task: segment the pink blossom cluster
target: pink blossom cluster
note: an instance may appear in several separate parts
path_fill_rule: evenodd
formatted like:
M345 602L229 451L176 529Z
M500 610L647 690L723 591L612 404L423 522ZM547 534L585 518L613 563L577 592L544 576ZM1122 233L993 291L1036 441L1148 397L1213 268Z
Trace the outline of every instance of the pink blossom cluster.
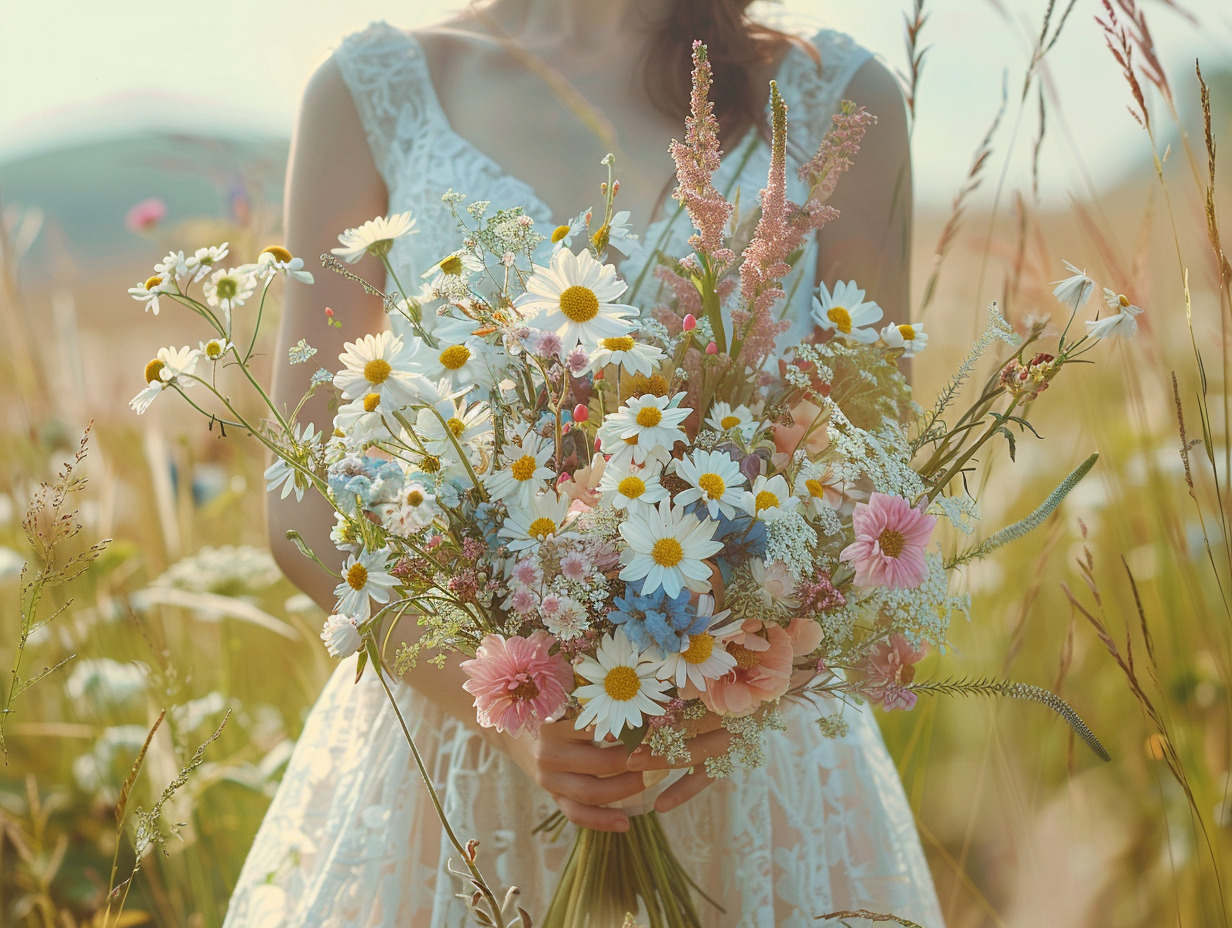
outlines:
M917 694L906 688L914 681L915 665L926 653L925 649L913 647L901 634L893 633L888 641L879 642L865 659L863 669L867 676L862 687L867 696L880 702L886 710L911 710L917 702Z
M1025 397L1030 400L1047 389L1052 378L1059 369L1053 355L1040 352L1025 364L1013 359L1002 369L999 380L1014 397Z
M859 150L867 130L878 119L862 107L857 108L851 101L844 101L839 112L832 117L832 127L824 138L816 154L799 169L799 179L810 186L810 202L823 203L833 193L840 175L850 167L853 157Z
M803 613L824 613L843 607L847 602L846 597L833 586L829 573L819 570L814 579L801 580L796 589L796 595L800 600Z
M713 78L705 47L700 41L694 41L693 48L692 90L689 116L686 121L686 137L683 143L673 140L669 150L676 165L678 182L674 197L684 205L698 233L689 239L690 246L699 254L709 258L717 275L734 261L735 254L723 245L724 233L732 214L732 207L713 185L712 176L720 167L719 127L708 94Z

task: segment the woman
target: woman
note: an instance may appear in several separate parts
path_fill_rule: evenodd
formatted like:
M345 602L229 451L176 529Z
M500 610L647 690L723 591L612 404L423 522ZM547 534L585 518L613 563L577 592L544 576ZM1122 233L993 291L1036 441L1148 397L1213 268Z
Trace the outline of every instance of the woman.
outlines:
M824 30L809 44L747 22L745 0L495 0L414 35L381 23L347 39L308 86L292 152L287 199L288 247L299 256L326 253L339 233L377 215L412 210L419 233L399 240L391 256L403 281L413 279L453 246L456 231L439 197L448 187L498 207L525 206L540 228L551 229L597 201L603 154L614 151L621 187L618 204L640 237L619 266L639 306L653 303L652 250L657 246L684 254L689 222L668 197L674 184L667 143L684 132L690 39L706 40L717 79L714 94L728 152L716 180L725 193L739 188L747 208L764 182L768 157L763 110L768 81L776 76L792 121L789 161L809 157L843 96L854 99L881 118L833 200L844 217L826 228L799 264L807 278L790 304L791 340L809 335L809 290L816 281L859 280L893 317L907 315L910 171L903 99L891 75L846 36ZM707 779L700 761L723 748L723 732L695 740L696 767L655 801L683 863L727 914L702 906L706 924L754 928L810 925L820 912L862 908L904 916L929 927L941 924L934 893L898 778L868 711L845 709L848 733L829 740L818 733L816 708L791 706L788 734L767 739L768 765L716 782ZM383 692L370 675L354 686L354 662L343 663L311 715L237 888L226 925L459 926L466 919L444 865L450 853ZM519 885L527 909L542 915L567 843L531 833L557 807L575 824L612 831L628 828L626 813L605 806L641 792L646 761L596 747L568 722L546 725L538 741L478 729L456 660L443 669L422 666L408 673L397 697L461 836L480 838L480 864L492 882ZM328 361L347 341L387 325L380 302L337 275L323 273L311 289L290 283L277 358L303 337ZM330 512L320 500L291 506L270 498L274 554L289 577L329 610L334 581L281 539L295 527L314 550L330 557ZM292 406L307 388L310 370L282 365L275 378L275 400ZM331 421L326 397L318 397L306 411L321 426ZM382 270L372 262L358 272L377 281ZM323 307L331 306L343 329L330 327Z

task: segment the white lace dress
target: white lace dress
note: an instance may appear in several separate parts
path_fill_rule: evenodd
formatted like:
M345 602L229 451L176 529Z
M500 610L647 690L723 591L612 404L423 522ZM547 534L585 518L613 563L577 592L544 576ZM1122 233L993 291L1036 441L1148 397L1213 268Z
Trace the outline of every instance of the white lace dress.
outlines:
M790 731L767 737L767 764L719 782L662 819L682 862L708 893L726 907L725 916L703 902L698 905L707 928L806 928L821 913L862 908L905 917L929 928L942 926L936 895L902 786L870 711L845 707L848 734L831 740L819 732L816 709L792 704L783 710ZM355 686L353 658L339 666L315 704L239 879L223 928L462 928L467 918L455 894L462 884L445 874L448 846L383 689L370 673ZM544 229L557 224L531 186L502 172L495 162L450 128L433 90L421 47L409 34L382 23L346 38L334 56L354 99L389 191L389 212L413 211L421 234L401 239L393 255L403 281L413 280L452 246L456 229L439 196L449 188L500 207L523 206ZM480 839L480 863L491 881L520 886L527 909L541 917L572 835L551 842L531 832L555 807L550 798L503 755L408 687L399 683L397 697L458 835ZM846 35L825 30L813 39L823 62L821 72L803 49L789 51L777 77L797 131L788 156L807 157L816 143L809 135L833 113L849 80L869 55ZM672 208L648 230L620 268L642 306L651 304L658 283L646 269L654 246L687 253L688 219ZM740 186L747 204L764 185L769 154L764 142L752 136L725 157L716 182L727 193ZM788 342L808 332L808 284L790 298ZM798 266L815 268L815 242Z

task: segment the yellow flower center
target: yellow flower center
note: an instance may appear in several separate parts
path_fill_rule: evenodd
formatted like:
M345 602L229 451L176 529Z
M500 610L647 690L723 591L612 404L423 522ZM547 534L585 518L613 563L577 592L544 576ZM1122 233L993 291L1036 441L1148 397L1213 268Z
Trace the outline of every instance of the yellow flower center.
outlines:
M647 406L640 409L637 414L636 419L637 424L644 428L650 428L657 427L662 420L662 413L656 406Z
M622 439L623 443L624 443L628 446L638 446L638 437L635 435L628 438Z
M654 544L652 550L652 559L660 566L670 568L675 567L683 560L684 552L681 544L675 537L668 537L657 540Z
M511 698L526 701L532 700L539 695L540 691L538 687L534 681L528 677L519 683L509 694Z
M423 503L425 499L424 493L418 489L412 489L407 493L406 498L407 504L413 507L417 507Z
M757 652L751 650L739 644L732 642L727 645L726 649L731 656L736 660L737 666L741 669L749 669L757 665L759 661Z
M223 346L221 342L217 340L212 340L206 343L205 352L206 357L211 360L217 360L223 355Z
M627 336L621 337L607 338L601 339L601 346L609 351L618 352L626 352L631 351L634 345L634 338Z
M392 368L388 361L381 358L377 358L367 362L364 367L364 378L370 383L377 385L384 383L392 373Z
M537 463L534 457L528 455L524 455L512 463L510 471L515 480L522 482L530 480L534 475L537 468Z
M439 266L441 271L446 275L457 276L461 275L464 265L460 256L454 255L443 260Z
M635 476L627 476L619 482L617 489L622 495L630 499L636 499L643 495L646 489L644 481Z
M913 341L916 337L916 332L913 326L909 324L900 324L897 328L902 338L906 341Z
M722 497L727 489L724 481L719 475L712 473L707 473L700 476L697 483L698 487L704 491L710 500L716 500Z
M604 225L591 236L591 242L596 251L603 251L609 242L610 238L609 227Z
M599 314L599 302L594 292L589 288L575 284L562 292L559 301L561 311L566 318L575 323L581 324L591 321Z
M606 675L604 681L604 689L608 696L614 700L624 702L634 699L640 690L641 686L637 671L632 667L625 665L620 665L611 669Z
M155 275L148 278L145 283L144 286L147 291L152 290L163 282L163 279L159 276Z
M811 497L819 499L824 497L824 486L819 480L813 479L809 479L805 481L805 485Z
M834 323L837 329L844 334L850 334L852 330L852 318L849 311L845 307L839 306L835 306L828 309L827 316L830 321Z
M779 498L772 492L767 490L763 490L755 496L755 507L757 511L778 507L780 504Z
M1118 298L1119 303L1122 308L1126 308L1130 305L1130 301L1126 296L1122 294Z
M364 397L363 406L366 413L372 413L378 408L380 401L380 393L369 393Z
M528 535L535 538L542 540L557 530L557 525L553 519L546 517L541 517L534 520L530 525L528 529Z
M568 224L564 224L557 227L552 233L550 239L553 244L560 242L570 233L570 227Z
M439 361L443 367L449 370L454 371L458 370L469 361L472 355L470 349L463 345L453 345L441 352L439 356Z
M164 362L158 359L154 359L147 364L144 370L144 378L147 383L161 383L161 373L165 366Z
M356 563L349 568L346 577L346 581L351 588L357 591L362 590L366 584L368 579L368 570L360 563Z
M464 421L456 417L451 417L446 421L446 425L451 433L459 439L465 431L466 426Z
M277 262L283 263L287 263L293 260L293 256L284 246L273 245L263 249L262 254L269 254L273 256Z
M896 558L902 554L906 544L906 540L900 532L887 528L880 533L877 540L882 553L889 557Z
M442 463L440 457L433 455L425 455L421 461L421 469L426 473L433 474L440 471Z
M681 655L687 663L696 665L701 664L710 658L714 647L714 638L708 632L690 636L689 648Z
M722 418L720 422L721 427L725 430L729 430L738 426L741 422L740 418L735 415L729 415Z

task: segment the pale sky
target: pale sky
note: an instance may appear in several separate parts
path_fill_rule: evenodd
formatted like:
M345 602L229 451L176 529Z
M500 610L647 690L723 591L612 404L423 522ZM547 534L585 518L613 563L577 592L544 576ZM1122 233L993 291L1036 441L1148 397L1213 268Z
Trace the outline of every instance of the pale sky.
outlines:
M409 28L430 21L461 5L455 0L425 0L397 3L386 0L197 0L62 0L58 3L0 0L0 160L82 136L110 135L144 128L257 130L289 135L304 81L344 35L378 18ZM1005 69L1015 98L1047 0L929 0L925 42L933 46L925 63L914 144L917 189L922 199L948 201L966 174L973 153L996 111ZM1042 157L1044 194L1053 202L1085 191L1073 154L1079 150L1097 183L1114 180L1131 157L1149 157L1144 137L1125 109L1128 93L1094 20L1098 0L1079 0L1072 19L1049 59L1063 103L1065 124L1051 124ZM1193 58L1212 68L1232 61L1232 3L1227 0L1177 0L1203 22L1197 30L1159 0L1140 0L1179 96L1191 94ZM904 65L902 12L911 0L786 0L776 8L807 32L809 23L846 30L896 70ZM1032 104L1015 145L1025 156L1011 165L1009 179L1023 183L1025 157L1036 129ZM1017 112L1012 107L999 136L995 172L999 174Z

